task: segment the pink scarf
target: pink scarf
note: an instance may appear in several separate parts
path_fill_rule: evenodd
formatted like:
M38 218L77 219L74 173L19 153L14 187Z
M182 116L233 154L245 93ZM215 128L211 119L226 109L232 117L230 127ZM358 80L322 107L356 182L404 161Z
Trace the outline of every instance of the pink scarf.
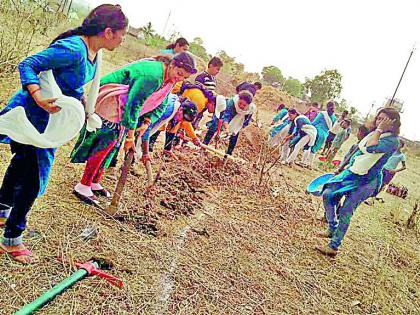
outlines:
M165 83L161 88L150 95L145 101L141 109L140 116L141 116L152 111L161 104L172 89L174 84L172 83Z
M98 96L95 108L95 112L100 116L111 122L117 123L121 122L129 91L129 86L121 84L111 83L100 87ZM166 83L158 90L153 93L146 99L141 108L140 115L141 116L152 111L159 106L170 92L174 84L172 83Z

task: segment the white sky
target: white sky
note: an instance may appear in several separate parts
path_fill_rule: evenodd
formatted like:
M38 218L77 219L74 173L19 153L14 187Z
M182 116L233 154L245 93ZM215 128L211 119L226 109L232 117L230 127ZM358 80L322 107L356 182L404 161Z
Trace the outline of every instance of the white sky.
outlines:
M311 0L297 0L283 1L279 0L239 1L220 0L204 1L180 0L173 1L161 0L150 1L144 0L122 0L116 1L88 0L95 5L101 3L120 3L130 20L130 24L136 27L145 25L149 20L157 32L162 34L169 11L171 13L165 35L170 35L174 30L179 32L190 41L195 37L201 37L208 52L213 54L219 50L224 50L238 61L244 64L246 71L260 72L264 66L274 65L280 68L284 76L291 76L304 81L304 77L313 77L323 70L336 68L343 76L343 90L341 96L365 115L374 101L378 108L387 98L392 96L412 47L416 42L420 43L420 1L410 0ZM418 87L420 83L420 50L414 53L396 96L405 102L402 118L402 135L415 140L420 140L420 97Z

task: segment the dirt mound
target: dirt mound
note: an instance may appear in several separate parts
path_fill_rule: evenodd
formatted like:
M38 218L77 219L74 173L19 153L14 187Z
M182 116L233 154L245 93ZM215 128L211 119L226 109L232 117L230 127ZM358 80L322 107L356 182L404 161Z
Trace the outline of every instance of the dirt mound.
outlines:
M279 104L284 103L288 107L294 107L298 109L302 113L306 112L307 108L306 104L300 100L296 98L291 96L285 92L281 91L280 90L270 86L263 86L263 88L257 92L256 97L255 95L254 101L257 106L257 108L261 108L270 110L275 111Z

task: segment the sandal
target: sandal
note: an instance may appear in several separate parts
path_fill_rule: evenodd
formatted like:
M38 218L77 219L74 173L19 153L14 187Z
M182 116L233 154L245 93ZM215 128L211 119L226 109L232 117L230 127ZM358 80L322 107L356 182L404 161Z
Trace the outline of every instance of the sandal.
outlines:
M38 260L36 256L34 256L32 252L28 249L27 248L19 250L11 251L7 251L4 247L4 245L0 245L0 254L5 254L11 258L13 260L19 263L27 265L28 264L32 264L37 262ZM22 261L18 259L16 259L20 257L27 257L31 258L30 261Z
M91 196L87 196L83 195L75 190L73 190L73 194L77 197L83 202L89 205L95 206L99 208L102 208L99 201L96 197L95 195Z
M109 198L111 198L111 194L107 189L103 188L104 189L94 190L92 188L92 191L95 195L104 197Z

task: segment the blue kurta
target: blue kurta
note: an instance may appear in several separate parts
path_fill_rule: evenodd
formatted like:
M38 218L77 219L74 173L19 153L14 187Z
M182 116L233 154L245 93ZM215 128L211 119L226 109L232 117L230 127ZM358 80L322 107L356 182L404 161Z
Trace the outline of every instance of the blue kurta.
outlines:
M167 104L165 110L163 114L158 120L153 123L151 123L145 132L142 137L142 141L148 141L150 137L150 136L154 135L152 133L152 129L153 129L160 125L167 119L172 115L175 109L175 102L179 99L177 98L179 97L174 94L169 94L167 98L163 102Z
M325 120L324 115L320 112L315 118L312 123L312 124L317 130L317 135L316 140L314 146L313 145L310 152L315 153L321 149L325 142L328 136L329 130L328 126ZM333 113L329 116L332 122L333 126L336 120L336 117L334 113Z
M302 130L302 127L306 125L310 125L311 123L309 119L305 116L302 115L297 118L295 124L295 121L292 121L290 127L288 134L293 135L295 136L290 140L290 147L292 147L298 143L300 139L306 136L306 132Z
M63 94L81 100L84 92L83 87L85 84L92 80L96 71L96 63L91 63L88 58L88 51L87 47L80 36L72 36L67 38L57 41L46 49L38 53L28 57L20 63L18 67L20 74L21 83L23 88L16 93L9 101L7 105L0 113L0 115L18 106L24 107L28 119L39 132L43 133L49 121L49 113L38 106L26 90L26 86L30 84L39 84L38 73L52 69L55 79ZM49 175L54 158L55 148L47 149L37 148L40 186L39 195L42 195L45 191ZM10 139L4 135L0 135L0 142L6 143L10 143Z
M382 156L365 175L359 175L352 173L349 169L353 164L357 156L363 154L361 150L359 149L353 153L345 170L333 177L323 188L333 185L337 194L347 193L354 190L363 185L368 184L374 189L375 193L377 193L382 185L383 171L384 166L388 160L399 147L399 142L398 137L391 135L391 136L380 138L377 145L368 147L365 149L370 153L384 153Z
M288 113L288 109L284 108L282 109L277 113L276 114L273 119L274 122L276 122L284 118Z

